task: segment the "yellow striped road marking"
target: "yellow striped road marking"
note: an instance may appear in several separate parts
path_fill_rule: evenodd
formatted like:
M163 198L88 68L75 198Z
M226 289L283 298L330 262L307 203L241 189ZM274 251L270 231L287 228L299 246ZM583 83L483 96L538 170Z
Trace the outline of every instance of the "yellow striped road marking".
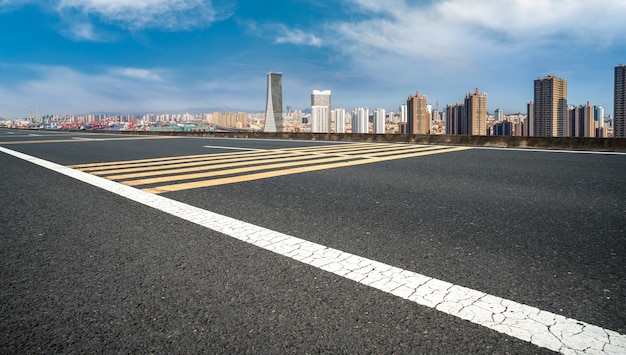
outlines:
M244 153L240 152L230 153L208 154L146 159L126 161L96 163L72 165L68 167L91 173L101 175L110 174L113 170L131 168L152 167L160 167L166 164L176 165L179 167L199 165L203 162L218 161L222 162L231 161L236 161L235 159L241 157L240 161L247 160L253 160L259 157L280 153L289 154L302 154L307 155L323 153L308 152L300 149L302 148L290 148L286 149L260 150L252 150ZM340 151L346 153L360 149L363 147L370 147L372 151L378 151L382 148L372 148L373 144L359 144L354 147L344 144L340 145L332 145L333 149L325 149L324 153L329 154ZM386 145L387 149L406 149L408 146L396 145ZM126 170L126 172L143 171L140 169L135 170ZM194 163L199 162L196 164L182 165L189 163ZM152 170L154 169L148 168L144 170ZM321 147L326 148L326 146Z
M50 140L42 140L22 141L18 141L0 142L0 145L6 145L29 144L52 143L74 143L79 142L83 143L88 142L114 141L137 140L160 139L167 139L180 138L173 136L146 136L138 137L134 137L112 138L100 138L72 139Z
M275 149L253 149L243 152L218 153L112 162L73 165L69 167L118 181L130 186L154 185L181 181L185 182L160 186L147 187L146 191L158 193L241 182L299 173L379 162L469 149L464 147L429 146L375 143L355 143ZM202 179L203 181L188 181Z
M107 177L113 180L149 176L208 170L254 164L274 163L278 160L283 161L289 161L307 159L312 159L316 157L342 157L351 159L356 158L372 158L372 156L363 156L358 154L374 152L377 153L371 155L386 154L396 154L396 150L388 152L375 148L345 154L328 154L318 153L306 154L302 152L295 153L290 151L280 150L270 153L266 152L265 155L274 153L266 159L257 160L263 156L257 154L251 153L247 155L241 155L236 158L226 159L213 159L205 158L190 162L186 159L180 161L171 161L166 164L162 164L156 165L152 163L148 166L130 167L135 165L122 164L114 167L107 166L105 171L96 168L84 169L78 169L84 171L88 171L95 175L106 175L119 174ZM439 149L443 147L432 146L427 147L418 147L412 149L419 150L424 150ZM218 163L216 165L207 165L212 162Z
M207 154L156 158L121 161L81 164L71 165L67 167L84 171L107 170L109 166L122 167L137 167L144 166L161 165L168 162L173 162L198 161L206 158L210 158L216 160L225 159L235 157L241 157L259 155L259 156L275 154L278 152L289 152L294 154L298 154L300 150L304 150L308 147L302 148L272 149L252 149L247 152L218 153L218 154L213 153ZM333 147L332 151L339 151L342 147L356 147L351 149L358 149L363 146L372 145L371 143L364 143L360 144L343 144L328 146L316 146L307 148L320 148Z
M263 153L250 153L246 155L234 155L226 157L213 155L211 156L196 158L190 158L175 160L161 161L137 164L123 164L123 162L117 163L121 165L109 165L100 167L78 168L78 170L89 172L95 175L105 175L115 173L146 171L169 168L180 168L192 166L205 165L212 163L219 163L255 160L269 156L282 157L291 157L295 155L291 154L282 154L278 155L274 152L267 151ZM299 154L298 158L302 157Z
M316 155L306 156L293 156L277 155L271 159L267 159L250 161L245 161L223 164L195 166L194 167L175 169L165 169L129 174L110 175L105 177L112 180L130 179L140 177L144 177L171 174L178 174L199 171L214 170L240 166L249 166L253 165L253 168L257 170L267 169L271 166L277 168L290 165L275 164L270 163L280 162L297 161L289 164L300 165L318 163L323 161L323 159L313 160L320 157ZM203 174L191 174L189 175L182 175L183 178L176 180L180 180L204 177ZM333 160L345 160L345 157L334 157ZM271 164L269 165L260 165L262 164Z
M143 189L144 191L156 194L213 186L250 181L287 175L337 168L367 164L377 162L385 161L436 154L472 149L468 147L457 147L455 148L443 149L419 152L408 154L388 156L375 159L363 159L332 163L328 164L305 166L282 170L277 170L253 174L192 182L167 185Z

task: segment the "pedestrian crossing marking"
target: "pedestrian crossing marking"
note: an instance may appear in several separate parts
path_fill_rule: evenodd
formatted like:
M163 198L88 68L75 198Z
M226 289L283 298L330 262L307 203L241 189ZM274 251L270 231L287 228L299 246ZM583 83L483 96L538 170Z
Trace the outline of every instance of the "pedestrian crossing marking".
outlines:
M357 143L260 150L256 149L245 151L192 155L184 156L72 165L68 167L106 178L129 186L142 187L144 191L156 194L251 181L294 174L374 163L378 162L460 151L471 148L461 147L363 143Z

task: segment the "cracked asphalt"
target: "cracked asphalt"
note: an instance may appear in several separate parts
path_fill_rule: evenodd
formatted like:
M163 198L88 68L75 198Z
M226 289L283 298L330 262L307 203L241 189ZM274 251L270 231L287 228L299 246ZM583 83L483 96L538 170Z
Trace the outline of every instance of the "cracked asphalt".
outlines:
M96 352L206 352L495 353L543 353L549 350L347 278L249 244L5 154L0 154L2 265L0 348L3 353ZM164 197L404 270L624 334L626 330L625 199L626 156L472 149L463 151L164 194ZM25 144L6 147L63 165L214 152L203 145L225 145L260 149L325 144L316 142L189 139L135 141ZM561 332L577 333L576 325ZM9 139L0 132L0 143Z

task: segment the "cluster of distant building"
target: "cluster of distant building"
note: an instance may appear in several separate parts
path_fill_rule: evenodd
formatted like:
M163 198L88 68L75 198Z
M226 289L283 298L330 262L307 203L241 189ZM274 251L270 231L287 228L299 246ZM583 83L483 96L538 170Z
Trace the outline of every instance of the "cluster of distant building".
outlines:
M521 118L519 114L514 121L505 120L502 110L498 109L490 116L487 111L487 94L476 90L467 94L463 103L449 104L442 113L427 102L427 96L421 95L419 91L408 97L406 104L401 105L395 133L414 134L489 135L547 136L552 137L608 137L611 128L614 137L626 137L626 65L621 64L615 68L614 93L614 115L611 127L606 127L603 106L593 106L588 102L584 105L569 105L567 101L567 80L552 75L534 80L534 100L528 103L526 115ZM311 96L311 113L308 119L311 133L371 133L378 134L389 133L388 123L393 120L393 115L387 115L384 109L376 108L371 115L368 108L363 107L347 112L342 108L331 109L331 90L313 90ZM269 72L268 77L267 99L264 132L282 132L284 128L282 106L282 74ZM444 133L437 130L437 122L444 122Z
M119 129L127 130L168 129L252 130L270 132L356 133L367 134L425 134L524 136L579 137L626 137L626 65L622 64L615 67L614 88L614 117L605 117L603 106L593 106L588 102L584 105L570 105L567 100L567 80L552 75L534 80L534 98L527 106L527 112L505 116L501 109L497 109L490 115L487 110L487 94L476 88L474 92L468 92L462 102L446 105L440 112L438 103L433 107L419 91L407 98L406 103L400 106L398 111L388 112L380 107L371 111L366 107L359 107L349 111L343 108L331 108L331 90L312 90L310 113L292 110L290 106L283 113L282 86L282 73L267 73L266 113L226 112L170 114L121 115L111 116L105 114L33 116L29 119L0 122L0 125L19 127L40 127L58 129Z

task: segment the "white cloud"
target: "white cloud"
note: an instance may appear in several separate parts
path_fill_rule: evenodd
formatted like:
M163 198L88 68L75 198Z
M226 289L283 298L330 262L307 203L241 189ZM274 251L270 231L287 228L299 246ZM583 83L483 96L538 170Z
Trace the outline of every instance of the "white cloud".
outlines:
M96 41L101 40L101 37L97 35L94 28L91 23L81 22L83 23L76 23L62 29L62 33L66 36L76 40Z
M163 82L164 80L156 71L138 68L125 68L113 70L113 73L118 73L122 76L132 79L136 79L148 81L159 82Z
M5 64L3 70L18 70L35 77L13 85L0 83L0 102L4 102L0 110L0 117L11 118L28 117L29 111L37 108L44 114L77 114L101 111L127 113L152 112L179 110L193 108L205 108L231 106L238 109L251 109L263 106L263 95L257 94L265 89L264 77L237 79L227 78L207 84L208 78L182 82L180 78L168 80L172 77L177 77L181 74L159 69L125 68L103 68L95 72L84 72L64 66L32 65L12 65Z
M29 3L44 8L49 11L57 12L62 20L60 32L70 38L77 40L104 41L112 38L101 29L94 28L93 24L97 21L110 24L125 30L159 29L169 31L185 31L209 26L216 21L220 21L231 16L234 3L224 0L48 0L44 1L34 0L0 0L0 11L11 11ZM215 1L225 4L220 6L215 5Z
M168 0L59 0L57 7L58 11L66 13L78 12L90 16L97 16L106 22L110 22L129 29L156 28L171 30L184 30L205 27L218 20L224 15L214 8L209 0L178 0L174 1Z
M318 37L311 33L307 33L301 30L297 29L291 29L285 26L279 26L279 34L276 39L276 43L283 44L287 43L299 45L306 45L310 46L319 47L322 45L322 40Z
M626 47L623 34L626 30L626 0L413 0L348 0L344 5L344 17L324 23L324 43L339 51L343 62L348 63L344 70L346 76L358 80L359 76L368 78L359 82L359 86L368 91L402 93L409 94L419 89L434 100L447 103L459 101L464 94L478 86L489 93L491 102L508 101L507 109L523 110L532 93L532 80L543 75L560 75L572 70L583 71L591 78L591 71L611 70L611 63ZM511 104L511 96L517 97L518 104ZM598 61L603 61L602 67L598 67ZM577 89L572 85L572 93Z
M275 38L274 42L278 44L290 44L310 46L317 47L321 47L323 43L322 39L318 35L295 28L291 28L283 24L272 23L260 24L252 20L248 21L239 21L245 27L247 31L257 36L264 37L273 37Z
M493 53L497 51L519 51L538 44L548 45L567 42L571 45L595 43L602 45L623 40L623 34L626 30L626 0L478 0L455 0L435 1L428 4L418 4L405 0L395 0L383 3L375 0L350 0L356 7L356 12L368 13L367 17L361 20L341 22L328 26L337 29L337 45L351 44L350 50L356 50L366 55L373 49L391 51L400 55L417 58L460 61L486 52Z

